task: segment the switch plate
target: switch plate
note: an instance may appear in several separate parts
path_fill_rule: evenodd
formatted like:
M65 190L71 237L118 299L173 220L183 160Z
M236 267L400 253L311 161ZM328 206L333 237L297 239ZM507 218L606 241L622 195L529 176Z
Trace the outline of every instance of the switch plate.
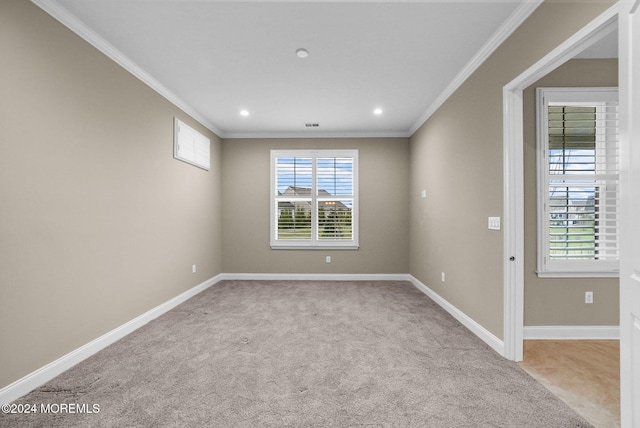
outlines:
M426 190L422 190L421 192L421 196L422 198L426 198L427 194Z
M326 263L331 263L331 256L326 256Z
M443 272L441 272L441 282L443 282L444 284L445 280L445 273Z
M488 229L491 230L500 230L501 228L501 218L499 217L488 217Z
M585 303L588 304L592 304L593 302L593 292L589 291L585 292Z
M197 270L195 263L193 266L192 264L192 273L195 274Z

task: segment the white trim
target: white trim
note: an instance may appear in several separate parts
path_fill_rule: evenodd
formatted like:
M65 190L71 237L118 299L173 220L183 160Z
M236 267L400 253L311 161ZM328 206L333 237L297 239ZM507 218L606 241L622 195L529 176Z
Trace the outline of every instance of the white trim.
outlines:
M574 271L567 271L563 272L559 271L547 272L537 270L536 273L538 278L619 278L620 276L619 271L603 272Z
M504 133L503 154L503 186L504 224L503 247L504 307L504 358L515 361L522 361L523 357L524 291L524 200L523 150L522 134L523 124L523 113L522 90L516 91L508 91L504 89L503 94Z
M456 319L464 326L498 353L504 357L504 342L471 318L450 303L413 276L410 276L409 281L417 288L429 297Z
M536 92L536 160L537 232L537 274L539 278L584 277L618 277L619 259L611 260L614 256L611 252L618 252L618 246L614 249L609 248L609 239L618 238L618 220L619 208L607 200L611 194L618 191L619 169L617 146L618 126L602 119L595 119L593 125L596 133L594 161L596 166L591 174L585 173L578 175L563 171L555 171L556 175L551 173L549 164L551 157L549 130L549 107L555 105L588 106L596 109L597 113L617 114L618 94L618 87L537 87ZM583 180L579 183L565 184L570 187L590 186L593 181L604 182L604 195L596 198L597 205L602 214L601 218L608 225L603 228L608 231L601 237L594 237L595 244L603 241L608 242L603 254L606 258L598 259L595 254L591 260L555 259L551 257L551 245L550 238L552 202L549 192L551 181L570 178L576 180ZM611 227L612 220L609 216L612 210L616 225ZM615 168L611 166L611 157L616 159ZM610 233L615 228L615 234ZM600 163L606 164L604 168Z
M607 36L616 30L617 26L618 4L615 4L608 9L576 33L554 49L504 87L509 90L525 89L529 86L548 74L583 50Z
M215 284L225 280L268 280L305 281L408 281L439 305L498 353L504 356L504 343L498 338L410 274L338 274L254 273L222 273L194 287L86 344L16 381L0 390L0 403L9 403L30 392L103 349Z
M620 336L620 328L617 326L526 326L524 329L524 339L527 340L619 340Z
M0 390L0 403L9 403L37 388L77 364L124 337L151 321L213 285L221 280L220 274L188 290L126 323L48 364L5 387Z
M312 251L325 250L351 251L359 250L359 245L345 245L341 246L331 245L323 245L309 246L303 242L296 245L289 244L285 245L270 245L270 250L308 250Z
M322 139L351 138L409 138L412 134L407 131L364 131L342 132L338 131L334 132L326 132L310 130L306 132L282 131L241 132L229 132L219 136L225 139L242 139L263 138L267 139L271 138L286 139L303 139L307 138Z
M504 356L504 342L450 303L410 274L311 274L279 273L227 273L219 275L220 280L296 280L301 281L305 280L326 281L407 281L411 283L460 322L464 326L487 344L498 353Z
M225 273L220 275L220 280L249 280L304 281L410 281L410 274L327 274L317 273L313 274L305 273Z
M359 149L334 149L311 150L293 149L291 150L271 150L270 155L270 246L271 250L288 249L303 249L307 250L332 249L357 250L359 245ZM352 201L351 215L351 239L320 239L320 202L325 201L335 201L340 199ZM294 203L298 199L309 204L311 227L311 232L308 239L279 239L279 203L282 201ZM351 195L332 195L324 196L320 194L320 180L319 171L322 167L319 161L324 158L343 158L351 160ZM286 192L281 194L277 186L279 182L280 172L278 160L283 159L300 159L298 158L310 160L311 180L310 194L303 197L287 195ZM284 175L289 175L290 171L286 167Z
M219 137L232 139L247 138L337 138L410 137L431 116L498 47L505 40L510 36L539 5L544 0L530 0L522 3L510 17L475 55L464 68L445 89L408 131L393 131L371 132L365 131L337 134L328 133L278 132L265 132L254 133L240 132L225 134L219 129L207 118L176 95L125 55L83 23L61 5L47 0L30 0L36 5L132 74L169 101L198 121Z
M221 131L208 119L181 99L121 52L83 23L63 7L57 3L46 0L30 0L35 4L79 36L144 83L159 94L199 122L219 137L223 136Z
M523 356L522 344L523 338L524 288L524 241L523 160L523 112L522 91L574 56L588 46L603 38L615 30L615 25L619 6L615 4L508 84L503 89L503 131L504 189L503 193L504 209L504 258L503 262L504 282L504 335L505 357L514 361L521 361Z
M453 80L420 117L409 130L408 134L413 135L431 116L486 60L533 12L544 0L531 0L522 3L514 13L503 24L473 57L464 68Z

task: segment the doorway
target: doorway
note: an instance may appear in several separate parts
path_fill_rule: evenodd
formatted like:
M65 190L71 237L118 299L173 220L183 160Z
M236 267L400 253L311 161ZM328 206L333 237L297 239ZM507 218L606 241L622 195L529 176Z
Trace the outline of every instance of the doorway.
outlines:
M524 156L523 119L524 115L523 92L530 86L584 50L617 31L617 7L614 6L551 52L503 88L504 136L504 211L505 224L503 245L504 249L504 353L506 358L516 361L523 361L524 324L524 270L525 262L524 239L524 175L523 162Z

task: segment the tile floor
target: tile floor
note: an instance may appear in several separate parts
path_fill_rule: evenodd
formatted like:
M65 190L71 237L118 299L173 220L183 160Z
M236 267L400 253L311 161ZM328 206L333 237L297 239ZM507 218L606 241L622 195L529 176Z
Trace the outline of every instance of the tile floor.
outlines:
M525 340L524 345L524 357L520 365L527 372L575 410L597 428L620 427L619 371L619 340Z

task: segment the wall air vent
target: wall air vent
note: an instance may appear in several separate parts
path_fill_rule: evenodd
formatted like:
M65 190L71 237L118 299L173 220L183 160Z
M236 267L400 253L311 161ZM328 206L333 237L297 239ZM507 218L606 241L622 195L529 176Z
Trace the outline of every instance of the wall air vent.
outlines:
M176 118L174 118L174 158L178 159L209 171L210 167L210 140L205 136Z
M318 123L307 123L306 122L305 127L310 128L320 127Z

